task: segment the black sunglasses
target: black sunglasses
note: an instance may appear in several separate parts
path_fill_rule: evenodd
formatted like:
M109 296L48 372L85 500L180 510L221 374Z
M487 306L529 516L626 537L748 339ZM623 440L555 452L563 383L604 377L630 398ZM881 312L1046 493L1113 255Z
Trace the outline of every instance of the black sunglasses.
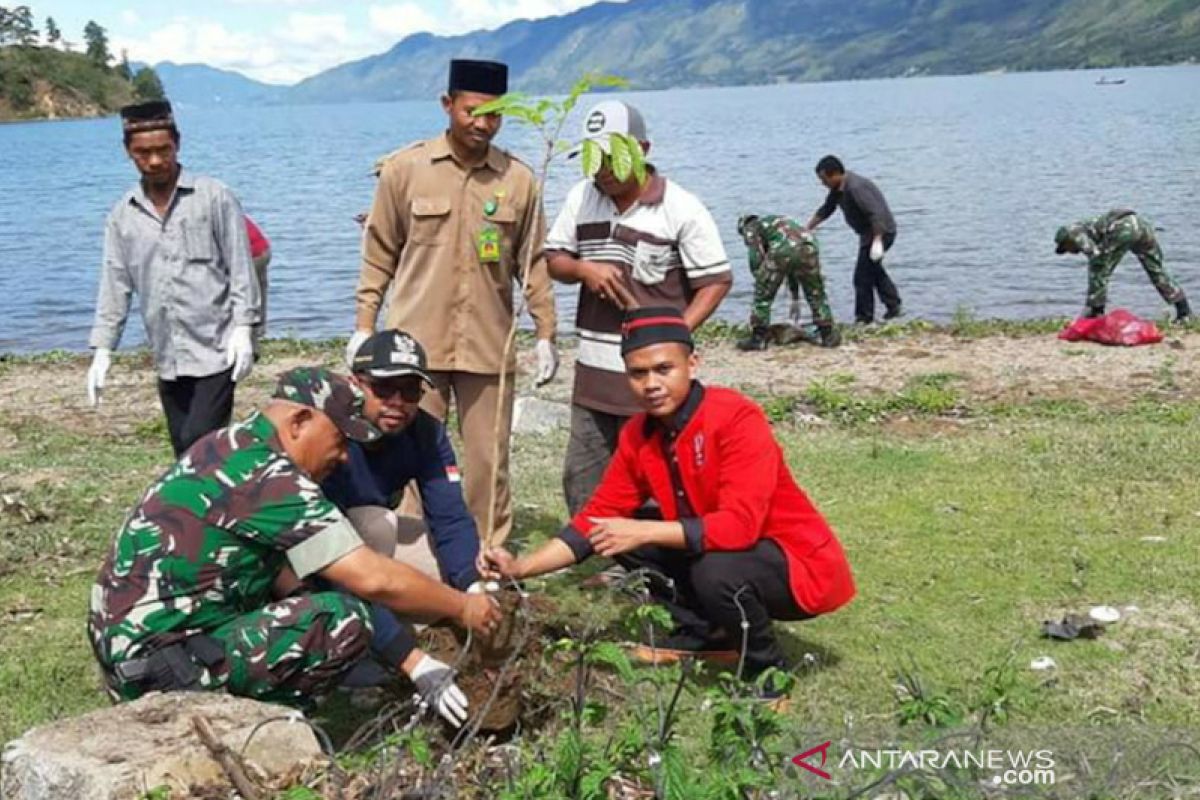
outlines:
M419 380L415 382L409 381L399 382L379 381L371 380L370 384L371 390L382 400L386 400L398 395L406 402L419 402L423 396L425 389L423 383Z

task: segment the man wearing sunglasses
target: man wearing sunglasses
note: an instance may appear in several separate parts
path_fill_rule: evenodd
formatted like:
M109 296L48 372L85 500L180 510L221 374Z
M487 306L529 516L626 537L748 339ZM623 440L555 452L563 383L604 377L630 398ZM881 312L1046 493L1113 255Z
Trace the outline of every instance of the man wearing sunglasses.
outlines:
M475 522L465 503L459 470L444 424L419 406L426 387L433 387L424 349L416 339L400 329L375 332L358 347L351 361L352 379L365 393L363 415L385 435L376 442L364 444L351 441L347 460L321 486L329 498L345 512L367 545L460 589L467 589L479 579L475 564L480 545ZM414 483L422 499L423 518L400 516L395 511L402 490Z

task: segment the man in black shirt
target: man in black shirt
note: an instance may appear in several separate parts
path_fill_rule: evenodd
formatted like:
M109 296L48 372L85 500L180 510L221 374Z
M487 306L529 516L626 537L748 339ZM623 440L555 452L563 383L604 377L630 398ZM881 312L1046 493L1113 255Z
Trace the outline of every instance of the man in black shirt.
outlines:
M856 321L867 324L874 322L875 292L879 295L885 307L884 320L901 316L901 299L895 286L883 268L882 261L884 254L893 244L896 233L895 221L883 195L872 181L855 173L846 171L841 161L835 156L827 155L816 166L817 177L829 191L825 201L808 222L805 229L812 231L840 207L847 223L859 236L859 249L854 275Z

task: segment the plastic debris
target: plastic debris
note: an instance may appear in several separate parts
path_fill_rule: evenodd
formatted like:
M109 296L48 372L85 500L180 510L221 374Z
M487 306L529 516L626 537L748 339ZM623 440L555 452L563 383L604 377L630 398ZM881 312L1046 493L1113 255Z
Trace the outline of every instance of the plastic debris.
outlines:
M1062 640L1072 640L1078 638L1095 639L1103 633L1104 626L1083 616L1075 614L1068 614L1061 621L1047 620L1042 623L1042 634L1047 637Z
M1111 606L1102 605L1091 608L1088 613L1090 619L1103 625L1111 624L1120 620L1121 616L1120 612L1115 608Z
M1054 669L1056 669L1057 665L1053 658L1046 656L1040 656L1030 661L1030 669L1037 671L1044 671Z

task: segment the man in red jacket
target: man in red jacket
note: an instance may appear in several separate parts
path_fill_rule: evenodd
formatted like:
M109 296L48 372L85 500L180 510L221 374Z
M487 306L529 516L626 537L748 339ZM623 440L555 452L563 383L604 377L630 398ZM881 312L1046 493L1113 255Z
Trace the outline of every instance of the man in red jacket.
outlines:
M750 678L773 666L783 666L783 655L771 629L771 620L802 620L835 610L850 600L855 590L848 563L836 536L792 477L765 415L754 402L732 389L702 386L695 378L698 366L689 328L677 309L644 308L628 313L622 329L622 351L627 377L644 412L632 417L621 431L617 450L593 496L557 537L520 559L497 547L480 556L485 577L528 578L568 566L596 553L613 558L630 570L648 569L651 593L671 611L677 629L655 649L640 646L634 655L645 661L662 662L693 655L731 664L738 659L743 619L748 622L745 673ZM634 520L633 514L648 498L657 501L663 520Z

